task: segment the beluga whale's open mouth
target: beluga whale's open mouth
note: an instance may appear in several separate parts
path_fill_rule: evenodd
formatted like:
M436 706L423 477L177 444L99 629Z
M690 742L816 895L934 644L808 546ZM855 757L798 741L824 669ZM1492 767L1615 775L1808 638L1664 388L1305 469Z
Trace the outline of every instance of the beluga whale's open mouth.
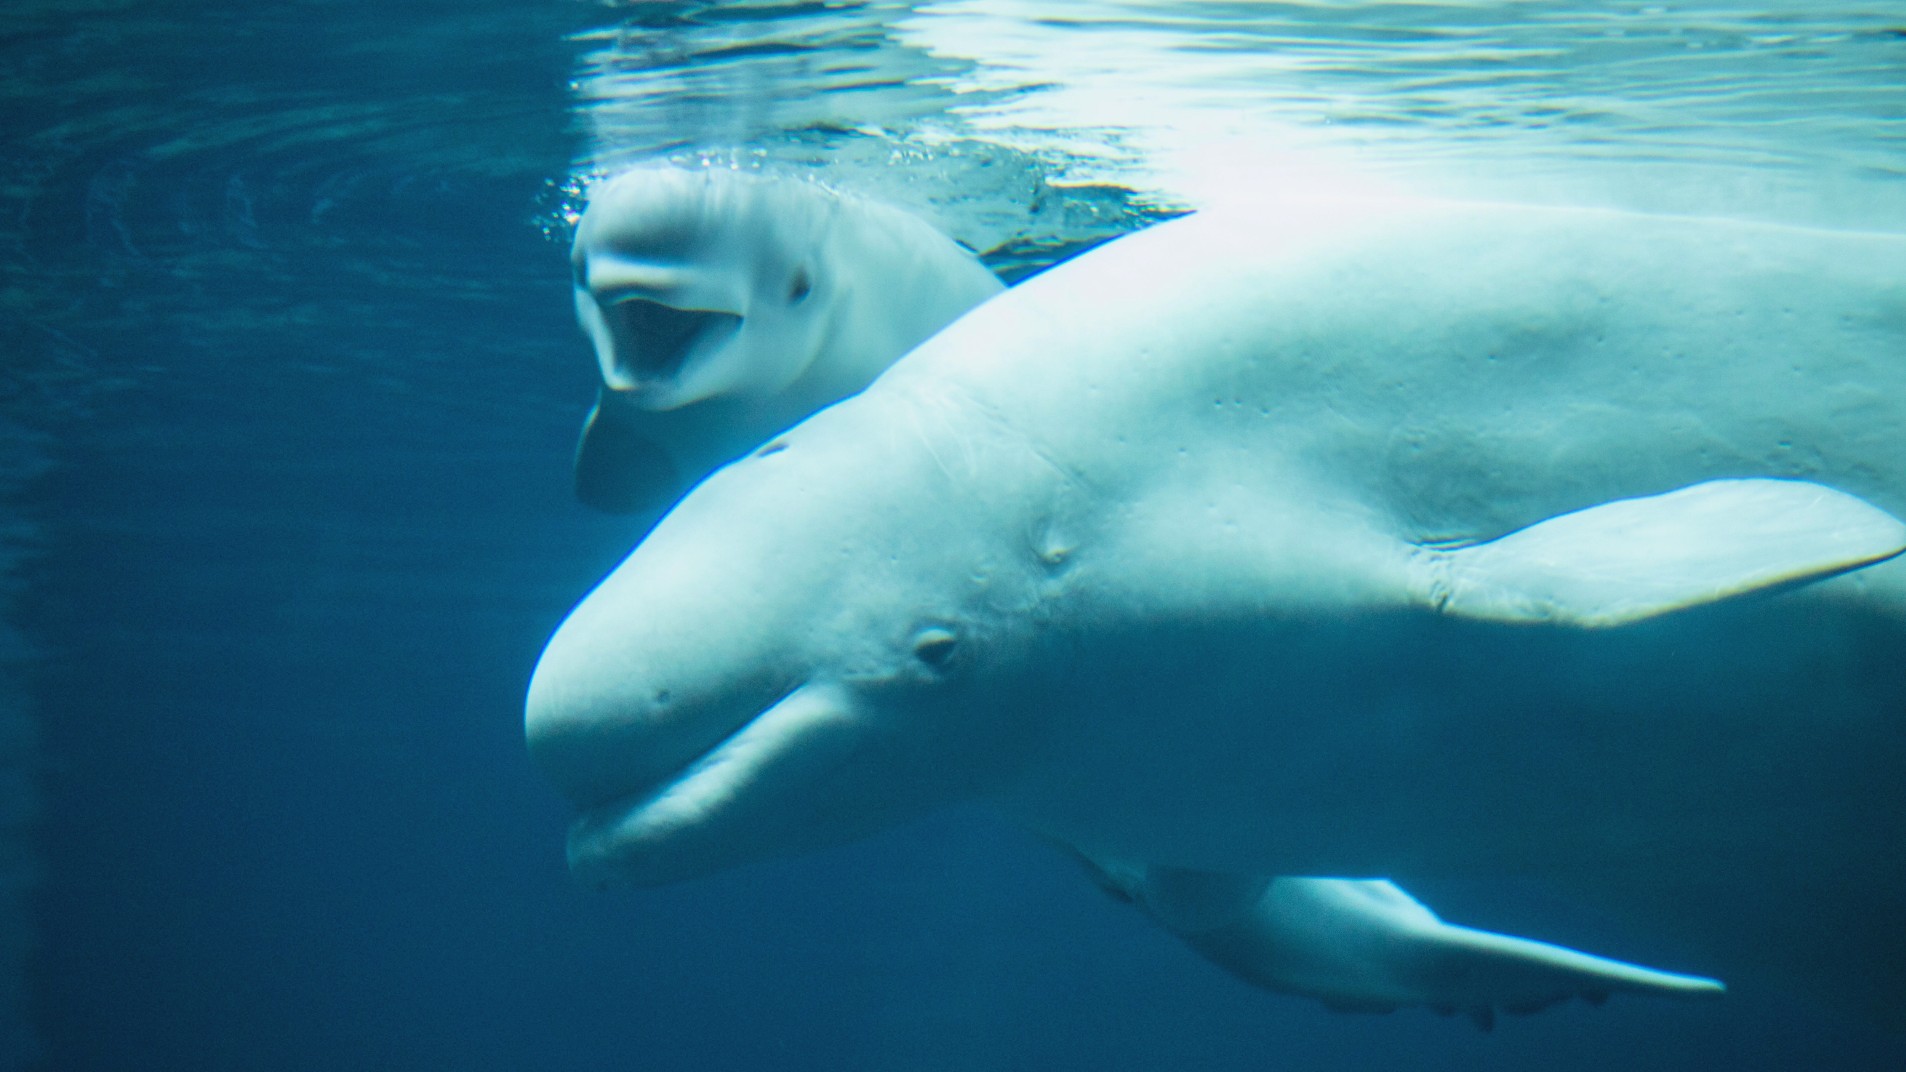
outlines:
M632 296L604 304L602 311L614 343L613 370L609 385L620 390L636 390L677 379L693 358L713 352L728 344L739 332L744 318L725 311L680 308L650 299Z

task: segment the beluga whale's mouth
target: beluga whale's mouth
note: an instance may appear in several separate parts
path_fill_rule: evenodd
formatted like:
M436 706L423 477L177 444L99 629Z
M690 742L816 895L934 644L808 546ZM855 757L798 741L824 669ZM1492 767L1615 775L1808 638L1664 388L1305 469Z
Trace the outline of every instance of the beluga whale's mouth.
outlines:
M602 312L614 342L614 388L633 391L677 379L693 357L715 351L728 343L739 332L744 318L733 313L713 310L684 309L645 298L627 297L605 305Z
M633 732L623 741L563 740L559 711L546 723L533 703L529 720L532 753L580 808L567 842L571 871L590 883L650 885L710 873L746 860L840 840L839 829L862 832L850 791L846 817L837 815L833 789L852 782L847 772L851 761L871 758L879 770L881 754L846 692L838 687L809 684L797 688L752 716L705 722L701 717L651 732ZM606 767L596 762L602 753L620 753L620 761Z

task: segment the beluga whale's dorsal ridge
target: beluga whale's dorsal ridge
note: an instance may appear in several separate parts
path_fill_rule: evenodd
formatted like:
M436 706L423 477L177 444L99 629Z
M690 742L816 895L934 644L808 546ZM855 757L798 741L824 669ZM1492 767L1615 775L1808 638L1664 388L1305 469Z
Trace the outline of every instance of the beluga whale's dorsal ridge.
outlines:
M1701 950L1721 975L1795 985L1866 1013L1906 1007L1906 889L1892 861L1906 830L1895 787L1906 783L1905 684L1895 667L1906 638L1906 564L1898 559L1906 477L1895 459L1906 412L1906 237L1583 209L1399 200L1287 202L1258 212L1196 214L1106 244L989 300L902 359L865 391L792 428L781 451L723 468L688 496L552 638L530 688L531 754L586 810L570 844L580 875L636 883L671 881L822 843L960 796L980 796L1033 830L1096 858L1231 876L1537 876L1639 917ZM811 764L793 735L748 751L763 777L696 798L663 832L651 810L789 691L813 681L837 698ZM944 672L916 655L916 636L936 621L958 636Z
M1003 287L970 253L923 221L893 207L839 193L798 178L720 169L649 166L624 171L594 187L571 246L577 316L596 353L602 388L576 451L576 492L583 503L625 514L660 507L719 464L732 460L803 417L858 390L912 347Z

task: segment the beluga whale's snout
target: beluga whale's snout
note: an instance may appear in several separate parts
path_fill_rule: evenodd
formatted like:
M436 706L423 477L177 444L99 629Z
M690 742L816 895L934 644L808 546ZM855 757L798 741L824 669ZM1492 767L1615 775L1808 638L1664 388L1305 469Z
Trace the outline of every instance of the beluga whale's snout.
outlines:
M706 541L670 541L666 532L652 554L612 576L573 613L547 645L532 678L526 705L526 736L532 760L581 813L571 840L572 865L581 877L599 879L604 853L590 846L613 842L624 879L646 881L645 867L656 866L656 879L717 867L696 844L693 828L737 820L723 809L739 796L731 782L740 776L760 780L773 757L751 728L803 686L790 642L797 634L761 613L737 620L723 615L723 577L742 588L755 586L755 571L726 562L722 544Z
M683 671L641 660L616 659L617 673L604 674L591 665L605 654L591 637L569 629L553 638L533 677L528 700L526 730L532 760L579 809L568 847L571 867L580 879L596 883L668 881L730 866L762 835L746 831L765 819L756 791L769 790L776 779L786 780L786 750L806 747L805 726L795 726L789 712L813 712L813 689L737 665L735 675L703 674L692 664Z

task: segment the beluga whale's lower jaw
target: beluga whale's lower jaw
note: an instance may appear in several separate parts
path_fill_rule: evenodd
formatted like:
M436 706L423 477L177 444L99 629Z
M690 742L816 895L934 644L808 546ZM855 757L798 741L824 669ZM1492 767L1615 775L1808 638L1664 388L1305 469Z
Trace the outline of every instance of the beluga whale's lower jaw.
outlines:
M1566 208L1417 202L1276 204L1259 215L1197 214L1100 246L987 302L913 351L873 384L700 484L573 614L547 648L529 699L530 748L559 786L623 783L646 802L571 837L583 873L661 882L843 839L957 798L982 795L1028 827L1091 855L1223 876L1529 875L1578 890L1706 951L1722 974L1775 978L1862 1012L1906 1009L1906 885L1898 874L1906 635L1906 476L1896 442L1906 423L1906 237ZM753 750L738 747L781 696L812 687L832 694Z
M623 297L601 308L610 344L602 355L604 386L627 397L643 410L668 411L706 398L707 389L696 383L697 364L713 360L744 326L743 316L722 310L686 309L643 297Z
M936 770L935 757L890 734L849 685L806 683L749 717L744 709L704 708L680 724L606 743L566 734L560 716L544 717L550 702L533 683L529 734L532 757L555 777L581 809L568 837L567 857L575 878L592 886L650 886L710 875L756 860L821 848L872 833L973 790L964 771ZM598 754L578 763L576 754L600 742L615 756L637 739L649 745L635 771L613 769ZM739 719L734 728L698 751L695 747Z
M837 840L837 832L809 841L814 817L799 806L814 796L863 744L839 696L826 688L804 687L778 702L656 784L582 811L567 840L571 872L582 882L598 885L650 885L718 872L765 853L776 855ZM869 832L885 821L866 824Z

